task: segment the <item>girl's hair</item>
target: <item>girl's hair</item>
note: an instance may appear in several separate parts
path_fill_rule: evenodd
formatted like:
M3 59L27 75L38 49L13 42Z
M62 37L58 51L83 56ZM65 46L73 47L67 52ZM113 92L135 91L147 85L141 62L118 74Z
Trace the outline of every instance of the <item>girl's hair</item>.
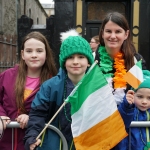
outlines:
M32 38L42 42L45 46L46 54L46 59L41 71L40 78L40 85L46 80L56 75L57 71L54 61L53 56L52 50L51 49L46 38L41 33L37 32L32 32L25 36L23 41L22 44L21 49L24 50L24 45L26 41ZM25 107L24 104L24 92L26 79L27 73L27 66L25 62L21 57L20 59L19 68L15 84L15 90L16 100L17 108L18 108L20 113L26 113Z
M128 23L125 17L121 14L117 12L113 12L108 14L107 15L103 21L103 23L102 23L99 35L100 44L103 46L105 46L104 40L103 40L102 36L105 26L106 25L108 21L112 21L113 22L125 30L126 33L127 31L128 30L129 30L129 34L127 39L125 40L124 41L121 48L121 52L124 54L125 66L128 71L134 64L134 59L133 57L136 52L136 51L131 39L131 34Z

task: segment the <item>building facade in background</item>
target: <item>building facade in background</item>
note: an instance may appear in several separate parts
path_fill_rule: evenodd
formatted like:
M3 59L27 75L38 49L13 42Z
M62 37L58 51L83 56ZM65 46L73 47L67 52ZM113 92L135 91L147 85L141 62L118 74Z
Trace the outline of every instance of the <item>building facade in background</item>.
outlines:
M50 16L55 14L54 8L55 6L54 5L56 4L53 3L51 4L42 4L42 5L48 16L49 18Z
M45 25L46 23L46 19L48 16L46 12L43 8L41 4L38 0L0 0L0 72L4 71L6 69L14 66L18 61L20 53L19 54L20 49L18 49L18 37L17 37L19 33L18 34L18 30L17 23L19 18L24 15L25 16L32 18L33 22L33 25L37 25L41 24Z

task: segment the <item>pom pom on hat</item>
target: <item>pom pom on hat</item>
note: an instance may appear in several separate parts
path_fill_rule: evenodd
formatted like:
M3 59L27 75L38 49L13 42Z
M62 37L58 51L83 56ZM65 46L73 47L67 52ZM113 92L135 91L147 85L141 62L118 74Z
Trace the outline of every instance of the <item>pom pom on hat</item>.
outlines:
M136 91L141 88L150 88L150 71L148 70L143 70L143 76L144 80L143 81L135 91Z
M59 58L60 66L61 68L65 68L65 66L64 65L67 58L74 54L81 54L86 56L89 62L89 64L92 64L94 61L93 54L92 56L92 51L89 44L85 39L81 37L75 29L72 29L66 32L64 32L60 34L61 36L60 38L62 42L60 49L60 53Z

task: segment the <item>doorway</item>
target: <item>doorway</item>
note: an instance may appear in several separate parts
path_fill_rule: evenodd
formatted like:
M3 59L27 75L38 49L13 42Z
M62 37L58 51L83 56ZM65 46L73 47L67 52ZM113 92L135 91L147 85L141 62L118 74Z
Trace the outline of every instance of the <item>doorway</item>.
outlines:
M112 12L112 11L116 11L121 13L126 16L127 19L130 25L130 18L129 14L130 6L129 0L123 0L125 1L118 0L120 1L114 0L113 1L113 2L109 0L110 1L102 0L104 1L100 0L98 1L96 0L91 2L88 0L86 0L83 6L83 37L89 41L94 36L99 34L100 27L102 23L103 19L104 19L106 14Z

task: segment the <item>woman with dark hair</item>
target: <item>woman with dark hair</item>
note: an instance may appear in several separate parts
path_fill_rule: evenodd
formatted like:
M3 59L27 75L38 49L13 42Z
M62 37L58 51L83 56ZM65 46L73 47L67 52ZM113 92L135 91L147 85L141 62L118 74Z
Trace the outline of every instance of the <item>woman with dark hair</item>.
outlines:
M125 17L121 14L117 12L113 12L108 14L107 15L103 21L100 31L99 36L99 40L101 45L98 51L97 52L95 59L99 61L99 65L106 78L110 85L112 89L113 94L117 104L118 105L121 103L126 92L126 91L131 88L129 86L123 78L123 77L130 68L138 61L142 59L142 69L146 69L146 64L144 60L141 55L137 53L131 39L131 31L130 31L128 23Z
M37 32L31 32L23 39L21 54L20 63L13 68L8 69L0 74L0 115L3 120L4 126L12 121L16 120L20 124L20 128L15 128L14 131L13 144L12 141L12 129L5 129L4 135L0 143L0 150L8 150L12 149L12 143L13 145L13 149L15 150L19 149L22 150L24 149L23 138L25 134L25 128L28 122L29 118L28 114L30 110L32 101L34 98L41 84L46 80L50 78L55 75L56 75L57 71L55 65L53 57L52 52L46 39L41 33Z

